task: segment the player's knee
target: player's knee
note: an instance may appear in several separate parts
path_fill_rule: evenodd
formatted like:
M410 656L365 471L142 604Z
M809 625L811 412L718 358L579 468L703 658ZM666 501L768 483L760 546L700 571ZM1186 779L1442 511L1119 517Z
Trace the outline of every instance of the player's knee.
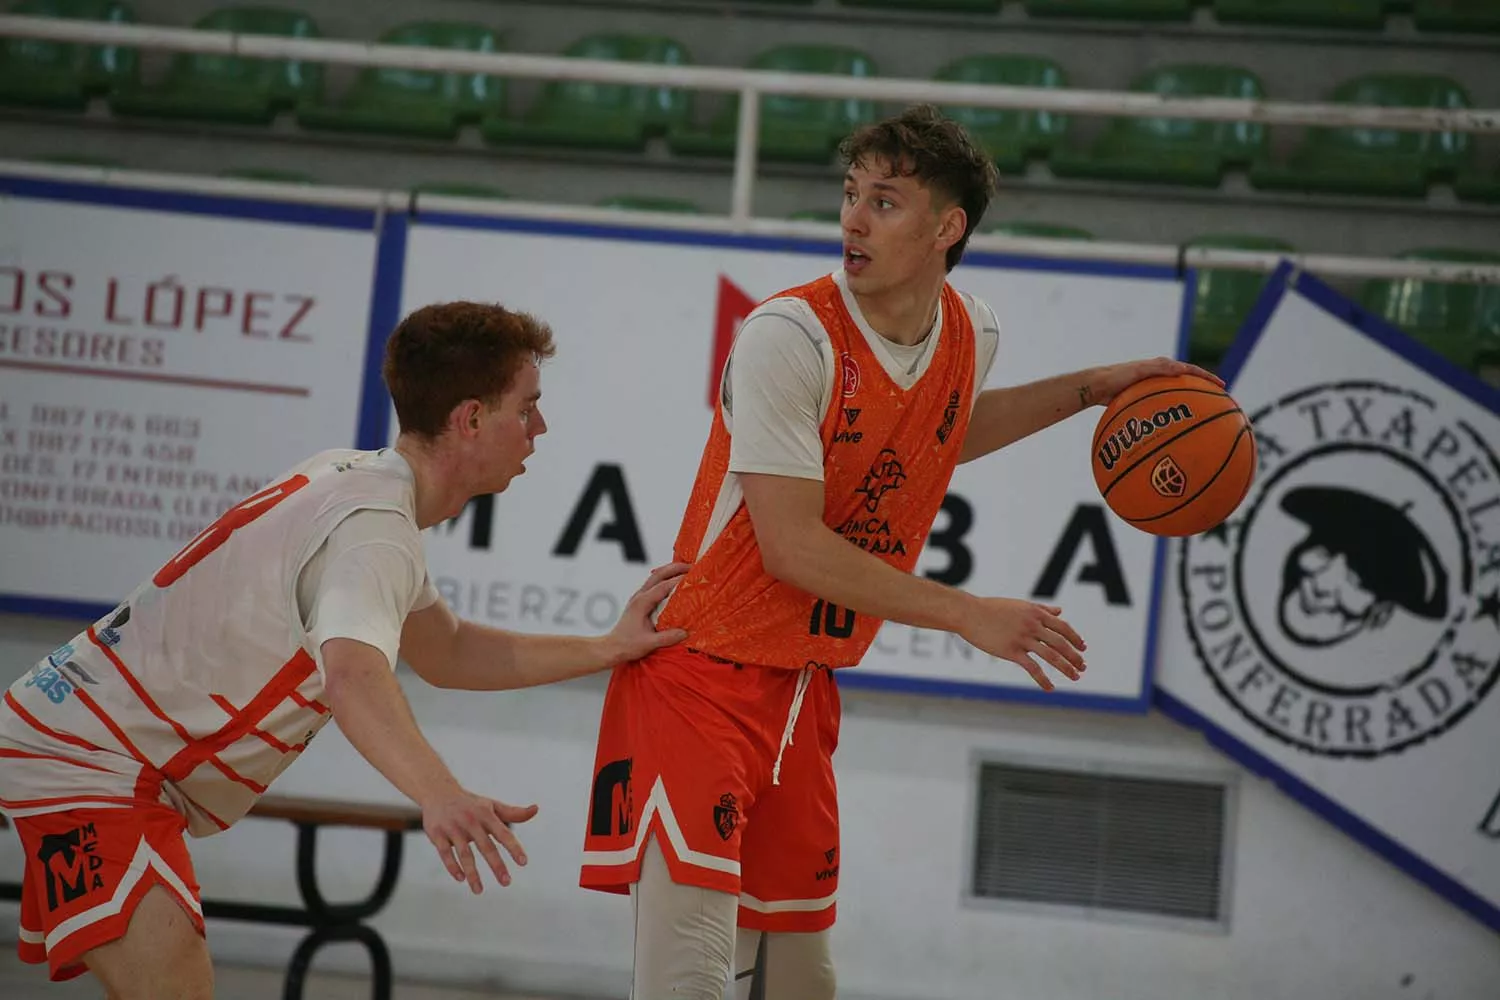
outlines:
M825 956L822 961L808 967L806 980L797 987L795 992L787 994L784 1000L834 1000L836 993L836 977L831 958ZM770 1000L783 1000L782 996L767 999Z
M765 978L765 1000L833 1000L836 994L836 978L827 931L807 933L774 933L768 936L765 959L761 973Z
M135 907L124 936L86 952L81 960L102 984L109 1000L157 1000L168 995L175 1000L213 1000L213 972L206 945L193 920L171 892L158 885L149 890Z
M148 973L137 970L131 974L123 976L116 970L108 968L100 969L90 963L86 963L104 988L106 1000L157 1000L169 996L175 1000L213 1000L214 986L211 968L202 968L195 960L185 967L165 964Z
M653 839L647 846L640 879L636 889L637 921L633 996L639 1000L662 997L684 1000L722 1000L733 959L737 898L729 894L690 885L672 883L660 846Z
M727 974L722 968L718 969L705 965L694 969L684 970L678 975L673 977L668 988L669 992L662 994L674 1000L724 1000L727 981Z
M121 962L118 950L105 945L84 955L84 963L102 984L106 1000L161 1000L164 996L176 1000L213 1000L214 988L211 964L194 952L185 950L178 955L158 954L153 959L159 963L149 970L132 956Z
M766 971L767 986L765 994L766 1000L834 1000L836 993L836 978L831 959L824 955L820 960L799 963L793 968L782 962L781 968L769 965Z
M664 978L670 986L669 996L686 1000L722 1000L733 960L733 924L726 925L721 914L709 906L695 911L680 912L672 922L671 932L676 938L678 947L673 948Z

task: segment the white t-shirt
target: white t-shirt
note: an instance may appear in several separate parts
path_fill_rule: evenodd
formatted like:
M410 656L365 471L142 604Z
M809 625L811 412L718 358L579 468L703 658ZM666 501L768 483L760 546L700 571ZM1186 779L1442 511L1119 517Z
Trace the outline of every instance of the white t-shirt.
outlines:
M819 427L833 402L835 360L829 336L808 302L790 297L769 300L752 311L741 324L726 367L723 386L724 420L732 435L729 473L760 473L823 480L824 456ZM841 270L832 274L852 318L893 381L905 389L922 377L934 355L943 321L941 303L928 336L915 345L899 345L878 334L865 320ZM961 292L976 336L975 399L988 376L998 349L999 323L988 303Z
M399 512L363 508L346 516L304 566L297 582L297 607L307 633L306 648L323 671L321 646L331 638L352 638L381 650L394 670L406 615L427 608L440 598L426 571L419 537L409 530L409 521Z
M416 515L413 471L397 452L326 451L298 464L185 546L105 617L58 649L13 684L0 709L0 748L23 751L0 768L0 810L24 816L81 807L120 808L137 799L160 801L183 813L195 837L226 828L246 813L260 794L302 751L329 719L319 647L330 637L348 637L376 647L394 664L403 619L437 598L427 579Z

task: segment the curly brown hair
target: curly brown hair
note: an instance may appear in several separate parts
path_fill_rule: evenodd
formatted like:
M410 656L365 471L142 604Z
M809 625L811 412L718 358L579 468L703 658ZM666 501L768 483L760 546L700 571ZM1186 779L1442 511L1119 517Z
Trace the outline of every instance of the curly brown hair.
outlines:
M427 305L409 314L386 341L382 374L394 404L401 431L431 440L440 435L453 408L469 398L491 403L508 389L524 361L551 358L555 351L551 327L533 316L492 304L461 301Z
M992 160L960 124L944 116L934 105L918 104L893 117L861 127L842 141L838 150L844 166L867 165L870 159L883 161L890 176L915 176L924 186L951 204L962 206L967 218L965 233L947 252L946 265L950 271L959 263L966 246L996 190L998 174Z

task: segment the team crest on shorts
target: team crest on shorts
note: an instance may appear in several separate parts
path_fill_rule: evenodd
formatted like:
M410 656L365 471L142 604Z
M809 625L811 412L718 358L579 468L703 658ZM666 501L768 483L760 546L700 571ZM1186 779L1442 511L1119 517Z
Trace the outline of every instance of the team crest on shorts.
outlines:
M1218 690L1244 717L1273 737L1307 752L1334 757L1376 758L1439 736L1460 722L1492 688L1500 669L1500 463L1490 445L1457 407L1400 387L1369 381L1307 386L1263 408L1251 417L1261 459L1256 482L1233 520L1183 542L1178 581L1192 647Z
M714 815L715 827L721 838L726 841L731 837L737 825L739 814L736 797L732 794L726 793L720 796L719 804L715 806L713 811Z

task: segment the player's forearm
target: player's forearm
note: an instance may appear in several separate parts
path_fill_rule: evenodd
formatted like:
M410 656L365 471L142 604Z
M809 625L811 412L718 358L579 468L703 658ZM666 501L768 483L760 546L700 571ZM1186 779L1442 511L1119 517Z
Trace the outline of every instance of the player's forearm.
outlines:
M440 686L470 690L504 690L542 685L570 679L601 671L619 663L620 657L607 637L581 637L516 633L464 621L458 628L453 659L443 670Z
M381 654L372 647L363 647L368 655L353 650L330 656L329 644L341 642L364 646L351 640L331 640L324 648L327 681L325 691L333 717L352 746L395 787L418 805L460 792L460 784L419 730L403 692Z
M968 593L898 569L845 540L819 522L798 533L780 556L770 556L762 549L763 562L768 573L778 579L822 599L861 614L923 628L957 631L967 616L964 608L974 599Z
M991 453L1048 427L1094 404L1100 396L1094 383L1101 369L1093 368L1016 386L984 390L977 398L960 456L963 463Z

